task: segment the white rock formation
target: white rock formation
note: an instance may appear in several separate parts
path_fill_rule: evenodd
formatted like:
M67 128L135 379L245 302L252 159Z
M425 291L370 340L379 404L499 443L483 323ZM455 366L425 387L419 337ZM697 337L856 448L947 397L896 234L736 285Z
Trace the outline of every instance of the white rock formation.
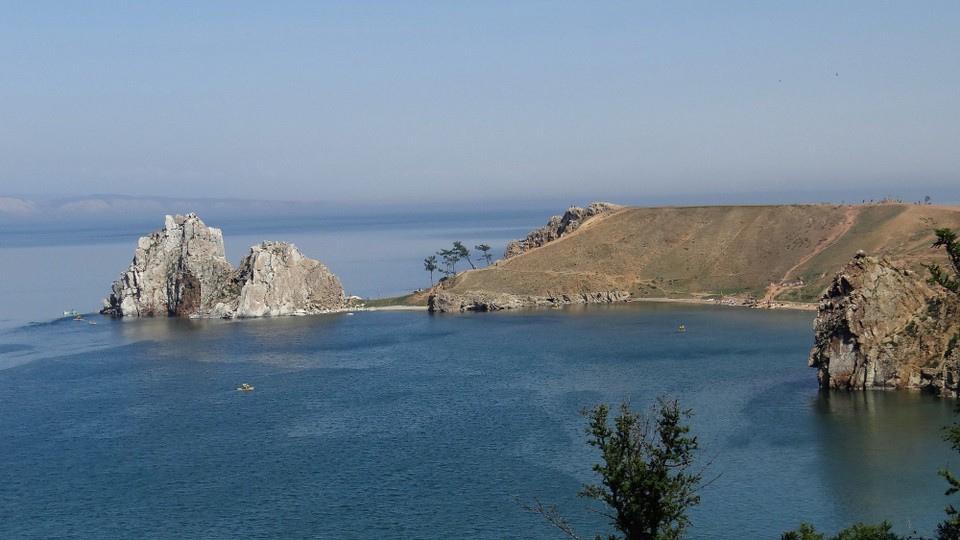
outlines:
M113 285L113 292L109 298L104 300L104 311L121 316L192 315L203 312L221 300L221 287L233 270L225 258L222 234L219 229L208 227L193 213L183 216L166 216L164 229L140 238L131 265Z
M321 263L305 257L293 244L265 241L252 247L250 252L242 261L232 280L239 292L236 299L230 299L230 305L221 305L222 312L216 312L218 316L251 317L315 314L340 309L346 304L346 298L340 280Z
M208 227L193 213L183 216L166 216L165 228L140 239L131 265L113 285L113 294L103 301L104 313L123 316L253 317L318 313L343 309L346 301L340 280L321 263L305 257L292 244L265 242L253 247L235 272L225 258L222 234L219 229Z

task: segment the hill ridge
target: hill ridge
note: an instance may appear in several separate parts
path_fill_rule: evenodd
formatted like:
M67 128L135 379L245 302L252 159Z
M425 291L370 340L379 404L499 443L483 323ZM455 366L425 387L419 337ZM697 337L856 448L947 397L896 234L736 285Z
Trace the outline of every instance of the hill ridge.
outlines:
M489 293L545 297L616 291L628 291L632 299L666 299L740 296L762 301L813 301L826 289L832 276L859 251L885 256L915 270L922 270L922 263L939 261L943 255L931 247L935 227L960 228L960 207L893 203L874 203L858 205L815 204L769 205L727 205L622 207L594 216L581 227L557 239L486 268L463 273L445 285L443 291L454 294Z

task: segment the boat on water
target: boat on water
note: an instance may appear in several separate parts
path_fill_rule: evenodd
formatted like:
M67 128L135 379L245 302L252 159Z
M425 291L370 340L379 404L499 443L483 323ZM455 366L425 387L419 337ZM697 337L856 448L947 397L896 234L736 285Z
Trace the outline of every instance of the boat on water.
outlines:
M81 314L77 311L72 309L68 310L63 311L63 317L73 317L78 316Z
M237 388L237 391L252 391L256 388L247 383L243 383L240 387Z

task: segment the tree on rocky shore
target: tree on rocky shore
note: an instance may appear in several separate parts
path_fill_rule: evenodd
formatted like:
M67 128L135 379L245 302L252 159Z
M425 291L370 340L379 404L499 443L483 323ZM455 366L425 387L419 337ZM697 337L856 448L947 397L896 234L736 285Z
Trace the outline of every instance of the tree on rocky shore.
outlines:
M931 275L928 281L932 284L938 284L960 297L960 281L957 280L960 275L960 242L958 242L956 233L950 229L946 228L936 229L935 233L937 240L932 247L944 247L950 260L953 271L953 276L936 264L929 264L927 267Z
M465 259L470 265L472 269L476 269L476 267L470 258L470 253L469 249L465 247L461 241L453 241L453 250L456 251L460 258Z
M475 249L482 252L481 258L485 260L488 266L491 264L493 256L490 252L491 246L484 244L475 245Z
M451 249L442 249L436 253L441 257L444 266L439 270L447 277L454 276L456 273L456 265L459 261L461 257L458 251Z
M431 288L434 284L433 277L433 272L439 268L437 265L437 259L436 255L432 255L424 259L424 266L425 270L429 272L430 276Z
M614 418L613 427L608 424L609 407L603 404L581 413L588 418L588 444L600 449L601 461L592 467L599 474L601 483L585 484L577 496L602 502L603 508L596 511L610 519L610 524L624 536L608 535L607 539L642 540L681 539L690 522L686 511L700 502L698 492L702 479L702 472L691 472L699 446L697 438L690 435L690 427L683 422L691 416L691 410L681 410L677 400L661 397L649 416L633 412L626 403L620 406L620 414ZM526 509L540 515L550 523L574 539L580 538L555 506L547 508L535 497L532 506L519 499L518 503Z

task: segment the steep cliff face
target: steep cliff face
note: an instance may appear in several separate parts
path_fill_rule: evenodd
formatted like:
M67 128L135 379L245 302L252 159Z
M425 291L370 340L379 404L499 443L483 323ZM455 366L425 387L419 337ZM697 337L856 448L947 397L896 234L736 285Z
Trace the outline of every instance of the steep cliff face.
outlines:
M317 313L341 309L345 306L345 295L339 280L323 264L305 257L292 244L265 242L253 247L235 272L226 260L221 230L206 226L194 213L183 216L166 216L164 229L141 238L130 266L113 285L111 296L103 301L103 313L121 316L251 317Z
M166 216L164 229L140 238L131 265L113 285L113 293L104 302L104 312L129 316L190 316L204 312L222 300L221 286L233 270L225 258L222 234L219 229L208 227L194 214L183 216Z
M545 226L534 230L523 240L509 242L506 247L503 258L508 259L557 239L577 229L587 220L597 215L619 207L610 203L594 202L585 209L580 207L571 207L562 215L553 216Z
M818 315L814 323L815 345L810 354L809 365L818 369L818 378L822 388L855 390L874 388L918 388L954 397L957 391L960 330L960 303L954 295L927 286L923 275L896 267L889 260L859 255L835 275L831 285L820 300Z

